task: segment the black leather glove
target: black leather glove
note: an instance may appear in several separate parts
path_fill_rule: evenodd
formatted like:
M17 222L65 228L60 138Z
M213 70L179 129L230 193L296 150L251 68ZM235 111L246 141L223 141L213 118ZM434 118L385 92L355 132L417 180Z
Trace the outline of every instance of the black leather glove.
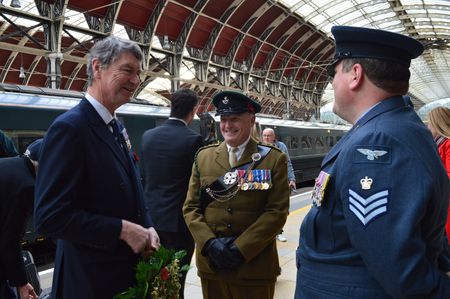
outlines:
M228 245L229 251L231 254L231 256L229 258L233 268L237 268L238 267L243 263L244 263L245 259L242 254L239 250L234 242Z
M203 249L202 254L209 257L211 263L211 267L217 271L223 270L224 271L229 271L234 269L238 267L244 260L241 254L237 248L233 243L236 237L224 237L222 238L216 238L208 240Z

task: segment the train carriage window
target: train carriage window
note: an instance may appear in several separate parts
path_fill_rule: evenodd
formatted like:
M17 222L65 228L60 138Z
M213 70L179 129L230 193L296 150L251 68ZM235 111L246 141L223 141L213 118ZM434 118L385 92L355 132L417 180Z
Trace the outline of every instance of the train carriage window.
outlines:
M293 149L297 149L298 147L298 137L296 136L286 136L285 138L285 142L284 142L289 150Z
M332 136L326 136L326 144L328 147L332 147L334 144L334 137Z
M291 148L289 149L297 149L298 147L298 136L292 136L291 139Z
M324 144L323 137L316 137L315 143L315 147L318 148L324 148Z
M302 150L303 149L311 149L312 147L312 138L309 136L302 136L301 141Z

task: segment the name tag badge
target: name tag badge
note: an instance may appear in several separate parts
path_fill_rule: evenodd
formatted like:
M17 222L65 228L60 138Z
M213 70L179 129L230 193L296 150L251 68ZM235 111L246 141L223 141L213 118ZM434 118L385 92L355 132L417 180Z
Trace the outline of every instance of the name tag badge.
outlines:
M312 200L314 204L318 207L320 207L324 201L325 191L330 179L330 175L324 171L320 171L319 175L315 180L315 184L312 193Z

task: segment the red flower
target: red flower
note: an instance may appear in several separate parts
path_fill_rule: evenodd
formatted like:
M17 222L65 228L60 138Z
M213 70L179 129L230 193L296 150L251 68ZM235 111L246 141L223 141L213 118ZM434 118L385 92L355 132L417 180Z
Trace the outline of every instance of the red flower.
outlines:
M164 281L168 280L169 276L169 273L166 267L165 267L161 269L161 279Z
M139 162L140 160L139 156L137 155L135 151L133 151L133 157L136 162Z

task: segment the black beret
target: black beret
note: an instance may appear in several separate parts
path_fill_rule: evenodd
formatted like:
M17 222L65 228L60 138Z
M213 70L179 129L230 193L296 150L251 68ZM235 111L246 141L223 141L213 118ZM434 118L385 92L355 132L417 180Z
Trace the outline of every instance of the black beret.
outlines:
M32 142L27 148L25 152L25 155L29 157L32 160L38 162L39 160L43 138L41 138Z
M261 109L261 105L255 101L243 94L238 92L230 91L223 91L216 94L213 99L213 103L216 108L216 116L222 115L239 114L248 112L254 114L258 113Z
M410 37L404 35L382 30L347 26L334 26L330 29L336 41L336 48L333 65L342 59L347 58L371 58L396 62L409 67L411 60L421 55L424 50L423 45L418 41Z

